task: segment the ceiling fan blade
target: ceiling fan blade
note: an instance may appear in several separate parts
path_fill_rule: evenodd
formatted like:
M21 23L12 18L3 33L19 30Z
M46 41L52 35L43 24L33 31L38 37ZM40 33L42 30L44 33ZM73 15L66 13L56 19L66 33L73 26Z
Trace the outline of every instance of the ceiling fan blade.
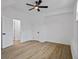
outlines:
M30 11L34 9L35 8L31 8L31 9L28 10Z
M34 2L38 5L39 2L37 1Z
M39 0L39 6L42 2L42 0Z
M48 6L37 6L40 8L48 8Z
M38 13L40 10L41 9L37 9Z
M26 5L33 6L34 6L34 5L26 3Z
M42 0L38 0L40 1L35 1L36 4L39 5L42 3Z

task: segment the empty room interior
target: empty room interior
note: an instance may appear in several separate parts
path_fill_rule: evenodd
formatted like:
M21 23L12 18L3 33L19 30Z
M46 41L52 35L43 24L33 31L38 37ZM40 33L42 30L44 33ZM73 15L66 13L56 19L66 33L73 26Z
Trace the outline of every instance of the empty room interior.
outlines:
M2 37L1 41L2 45L2 50L1 55L2 53L2 59L78 59L78 41L77 34L78 30L78 19L76 17L76 12L77 0L2 0L1 3L1 12L2 28Z

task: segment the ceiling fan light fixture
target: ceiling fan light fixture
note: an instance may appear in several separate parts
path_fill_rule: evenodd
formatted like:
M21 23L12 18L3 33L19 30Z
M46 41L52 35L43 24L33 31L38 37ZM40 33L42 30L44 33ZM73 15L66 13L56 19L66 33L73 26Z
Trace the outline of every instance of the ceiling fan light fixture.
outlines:
M39 7L35 7L36 10L40 8Z

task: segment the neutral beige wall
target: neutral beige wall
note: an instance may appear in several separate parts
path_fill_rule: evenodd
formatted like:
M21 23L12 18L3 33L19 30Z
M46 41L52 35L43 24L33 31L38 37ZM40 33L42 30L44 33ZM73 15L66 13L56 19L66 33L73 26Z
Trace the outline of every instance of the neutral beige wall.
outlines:
M38 39L37 36L37 32L41 32L39 34L39 40L42 41L49 41L61 43L70 44L70 42L73 38L73 13L65 13L67 14L56 15L52 16L54 15L43 17L38 15L30 16L26 16L27 19L21 19L20 17L21 23L21 40L23 41L32 40L33 38L33 34L36 40ZM8 26L7 25L6 23L5 30L6 30ZM11 19L12 21L12 18Z

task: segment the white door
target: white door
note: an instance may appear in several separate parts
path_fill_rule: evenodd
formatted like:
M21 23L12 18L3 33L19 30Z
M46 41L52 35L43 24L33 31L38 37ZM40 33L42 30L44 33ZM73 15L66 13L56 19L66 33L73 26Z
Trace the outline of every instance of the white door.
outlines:
M21 38L20 33L20 20L14 19L13 20L13 32L14 40L17 41L21 39L20 36Z
M4 48L12 45L13 43L13 20L7 17L3 16L2 19L2 48Z

